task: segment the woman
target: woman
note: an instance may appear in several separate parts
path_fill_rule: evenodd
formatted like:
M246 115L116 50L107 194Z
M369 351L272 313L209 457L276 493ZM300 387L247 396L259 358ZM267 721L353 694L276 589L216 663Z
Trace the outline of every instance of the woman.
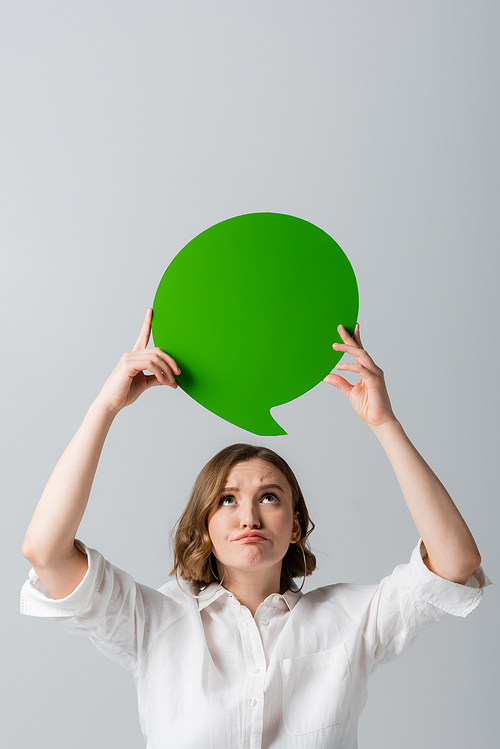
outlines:
M270 449L234 444L211 459L199 475L175 534L173 580L157 591L137 583L75 537L87 503L104 440L116 414L153 385L177 386L178 365L167 353L148 347L152 313L149 309L134 349L121 358L50 477L26 534L22 553L34 566L22 592L22 613L54 617L70 632L87 634L101 651L135 673L141 725L149 749L171 747L239 747L356 748L357 720L366 700L367 683L374 668L400 654L420 631L450 613L464 617L477 605L488 582L480 567L480 555L470 532L447 492L410 442L393 413L381 371L363 349L357 325L353 338L339 325L343 344L332 344L335 350L351 354L355 362L338 364L336 369L355 372L361 377L354 387L336 373L324 379L347 395L356 412L375 433L391 461L421 538L408 564L399 566L378 585L331 585L303 595L292 578L312 574L316 560L305 542L312 528L301 490L288 464Z

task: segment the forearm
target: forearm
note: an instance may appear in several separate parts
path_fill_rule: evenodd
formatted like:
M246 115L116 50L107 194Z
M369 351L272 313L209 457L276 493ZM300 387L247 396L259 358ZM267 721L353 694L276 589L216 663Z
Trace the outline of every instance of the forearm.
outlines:
M407 437L400 423L394 420L379 427L372 427L391 463L418 531L424 542L428 553L426 564L433 572L446 579L461 583L465 583L470 575L480 564L480 556L473 537L461 515L447 491Z
M22 551L25 557L34 564L44 567L62 559L74 553L74 539L87 505L92 485L104 443L115 414L97 398L91 406L78 430L58 462L47 484L36 508L25 537Z

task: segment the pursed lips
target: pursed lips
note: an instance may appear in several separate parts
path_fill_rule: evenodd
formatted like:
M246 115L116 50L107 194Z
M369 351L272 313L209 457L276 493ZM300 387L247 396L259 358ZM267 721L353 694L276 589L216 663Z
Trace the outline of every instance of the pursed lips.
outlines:
M260 534L252 533L242 534L234 539L234 541L256 542L260 541L267 540L265 537Z

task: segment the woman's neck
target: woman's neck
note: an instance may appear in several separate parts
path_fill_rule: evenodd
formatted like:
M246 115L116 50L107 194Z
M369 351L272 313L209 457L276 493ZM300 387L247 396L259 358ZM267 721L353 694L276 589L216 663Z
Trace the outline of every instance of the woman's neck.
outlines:
M281 593L281 563L264 571L253 571L224 568L224 574L223 587L234 595L241 604L247 607L254 617L258 607L269 595Z

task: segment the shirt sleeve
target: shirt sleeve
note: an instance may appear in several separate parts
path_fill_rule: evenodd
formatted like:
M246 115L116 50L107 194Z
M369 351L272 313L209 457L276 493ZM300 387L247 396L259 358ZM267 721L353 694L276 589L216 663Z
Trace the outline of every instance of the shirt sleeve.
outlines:
M110 563L97 551L76 540L75 544L88 558L88 570L80 583L70 595L61 599L54 599L45 587L32 567L21 591L21 613L32 616L52 617L71 634L87 634L99 650L128 669L133 669L145 658L157 636L167 627L186 613L180 603L149 587L136 583L132 576Z
M399 566L377 586L370 604L367 622L367 633L375 643L374 667L394 659L410 645L418 633L440 621L448 615L465 617L477 607L483 595L483 588L492 583L484 573L482 566L478 568L464 585L453 582L440 577L430 571L423 561L428 552L421 538L414 550L408 564Z

